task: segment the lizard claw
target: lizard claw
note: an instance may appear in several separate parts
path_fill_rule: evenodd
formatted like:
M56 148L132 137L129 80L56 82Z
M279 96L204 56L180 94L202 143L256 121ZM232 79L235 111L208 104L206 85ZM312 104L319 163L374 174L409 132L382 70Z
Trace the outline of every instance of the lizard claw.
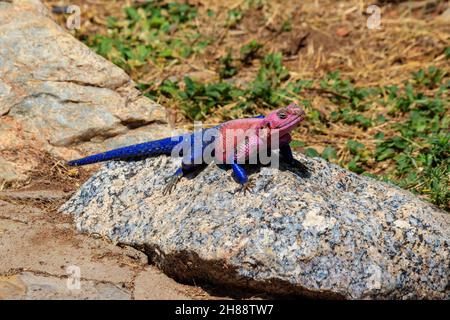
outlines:
M166 185L163 190L163 196L170 194L175 187L178 182L181 178L181 176L177 175L173 175L175 176L170 177Z

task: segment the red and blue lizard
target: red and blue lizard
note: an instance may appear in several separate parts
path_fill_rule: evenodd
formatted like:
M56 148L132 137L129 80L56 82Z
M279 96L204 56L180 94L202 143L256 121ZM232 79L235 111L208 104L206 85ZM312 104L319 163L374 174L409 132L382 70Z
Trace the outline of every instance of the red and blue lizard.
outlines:
M293 103L288 106L274 111L265 116L259 116L254 118L238 119L229 121L212 128L202 130L199 137L198 132L143 143L125 147L86 157L81 159L68 162L69 166L79 166L112 160L123 160L146 157L153 157L161 155L172 155L175 148L179 148L181 144L187 143L187 148L181 148L176 154L183 157L181 168L176 171L165 189L164 193L170 192L180 178L188 172L198 166L206 163L204 152L208 148L212 151L213 161L231 166L237 180L245 191L249 186L249 179L242 165L252 155L256 154L265 143L269 149L278 147L283 160L304 168L302 164L294 158L289 144L291 140L291 132L305 119L305 112L297 105ZM275 134L278 139L278 145L271 146L271 139ZM200 147L196 148L196 144L200 143Z

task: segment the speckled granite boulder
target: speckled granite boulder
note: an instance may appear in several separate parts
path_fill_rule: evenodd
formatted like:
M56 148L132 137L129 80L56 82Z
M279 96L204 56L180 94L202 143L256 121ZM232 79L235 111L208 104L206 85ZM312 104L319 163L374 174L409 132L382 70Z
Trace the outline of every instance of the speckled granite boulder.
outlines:
M321 298L376 299L446 299L450 297L449 274L450 215L396 187L354 174L320 159L312 159L297 155L310 169L309 175L282 164L280 170L268 167L254 168L250 171L255 184L250 194L241 194L230 172L211 165L193 176L183 179L172 194L165 197L161 194L166 178L172 174L179 163L179 159L162 157L135 162L112 162L95 174L60 210L73 215L78 229L83 232L100 234L118 242L130 244L144 250L155 264L168 274L180 280L212 283L277 294L302 295Z

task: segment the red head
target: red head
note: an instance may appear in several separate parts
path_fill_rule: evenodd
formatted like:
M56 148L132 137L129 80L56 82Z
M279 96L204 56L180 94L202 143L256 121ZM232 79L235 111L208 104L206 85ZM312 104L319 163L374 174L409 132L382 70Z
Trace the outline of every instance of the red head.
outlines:
M291 132L295 128L305 119L305 113L296 103L292 103L286 107L276 110L267 115L262 122L261 129L266 128L270 130L270 131L275 130L279 131L280 137Z

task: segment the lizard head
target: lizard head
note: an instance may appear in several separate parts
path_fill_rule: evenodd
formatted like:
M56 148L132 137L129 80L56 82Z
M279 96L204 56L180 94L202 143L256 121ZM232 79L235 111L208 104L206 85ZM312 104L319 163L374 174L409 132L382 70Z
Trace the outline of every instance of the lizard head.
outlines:
M262 128L267 128L271 130L279 130L280 137L288 133L298 126L305 118L305 113L296 103L292 103L284 108L279 109L272 112L265 117L262 123Z

